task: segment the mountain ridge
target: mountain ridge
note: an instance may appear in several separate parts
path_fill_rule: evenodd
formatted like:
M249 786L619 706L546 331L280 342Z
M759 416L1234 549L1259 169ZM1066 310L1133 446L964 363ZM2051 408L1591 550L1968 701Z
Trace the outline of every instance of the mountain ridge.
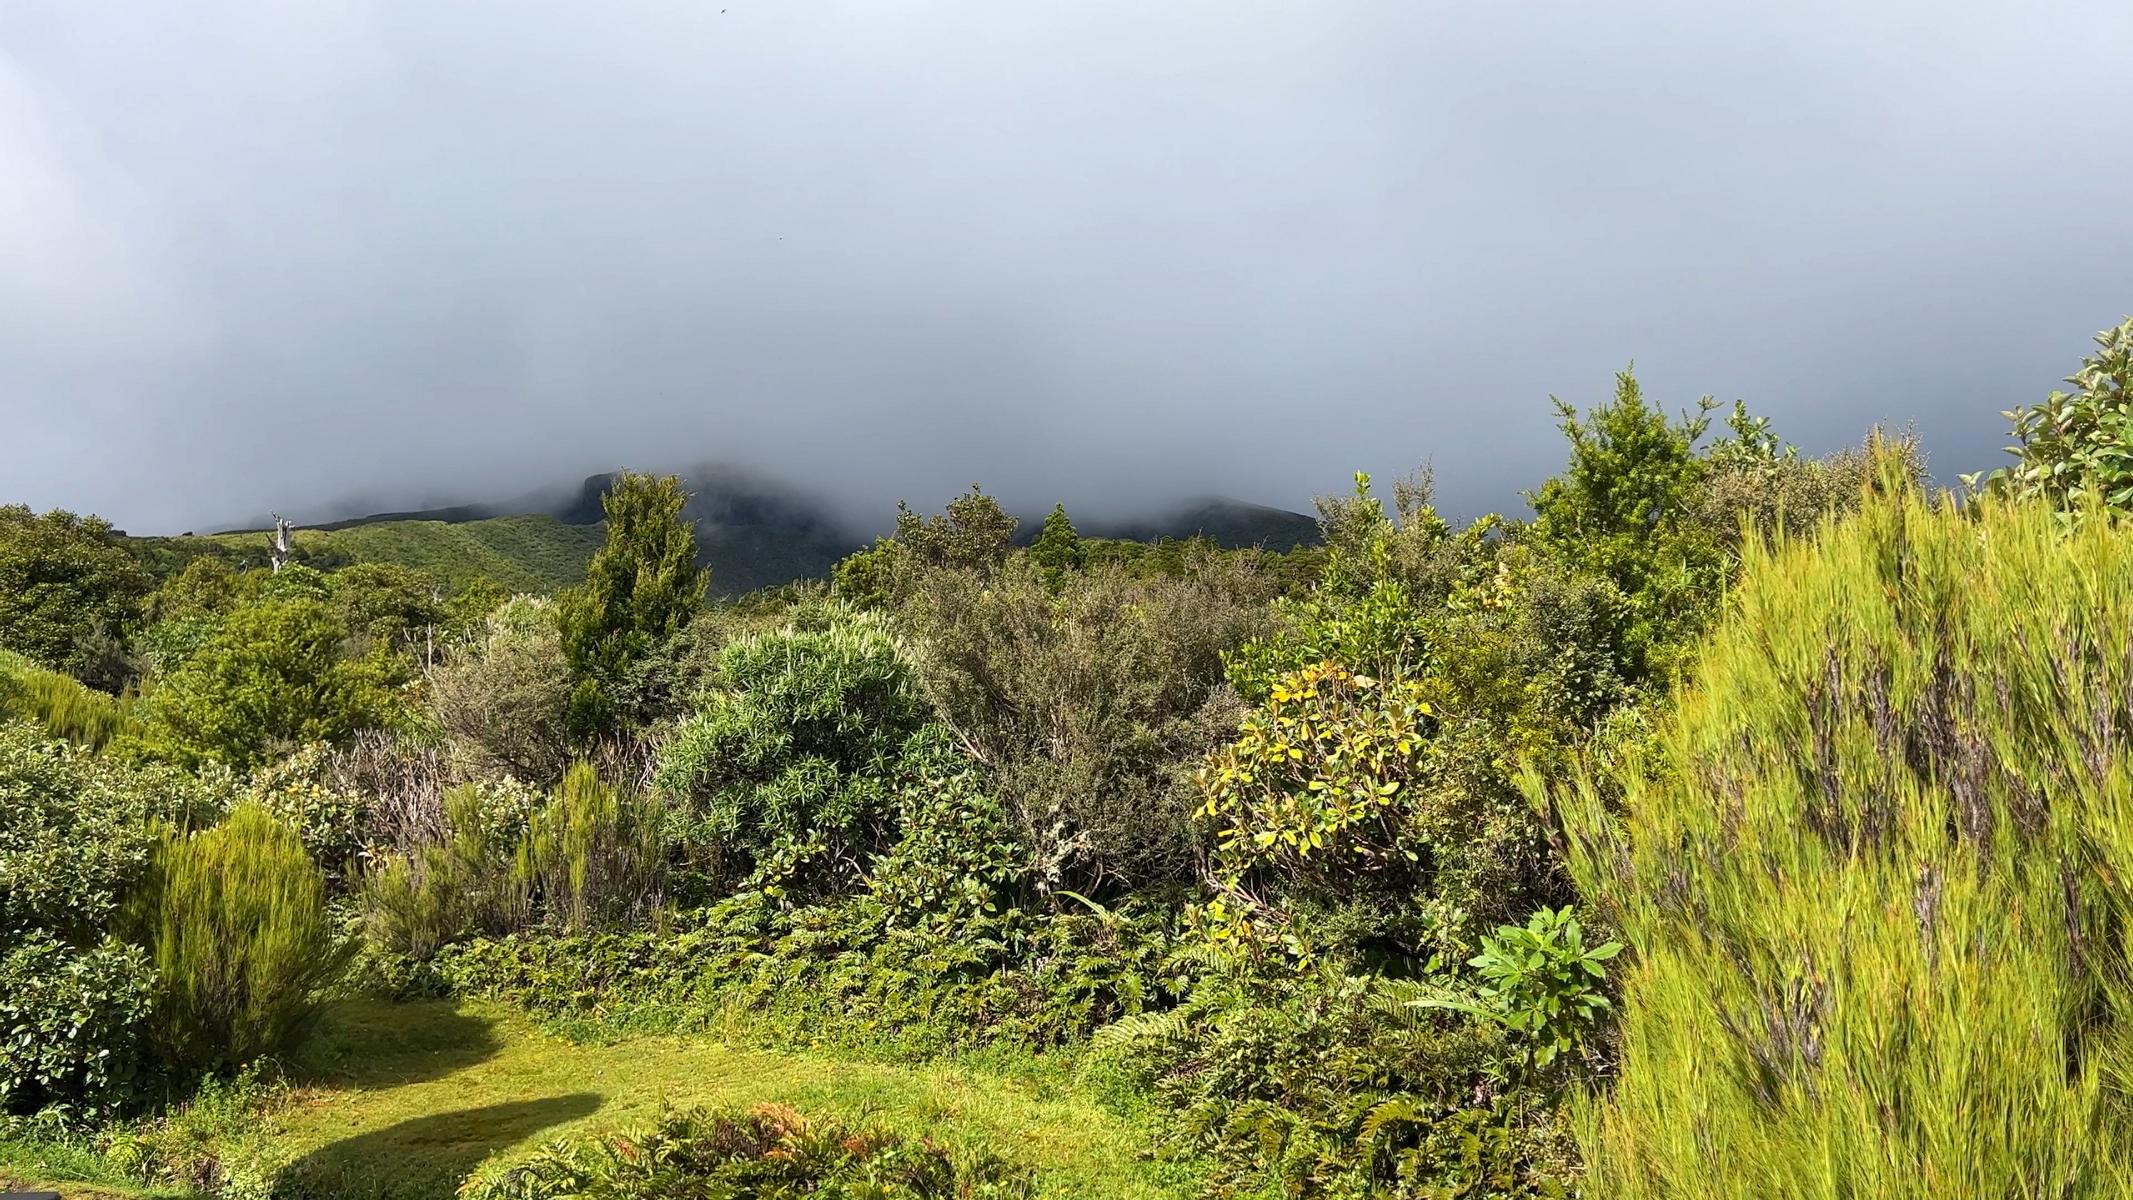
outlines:
M540 585L536 590L555 590L576 578L598 542L582 532L604 520L600 502L617 473L598 473L584 478L576 487L524 493L512 500L382 512L296 526L297 546L324 535L330 556L363 561L394 561L453 577L484 563L487 571L503 570L512 586ZM807 578L826 578L836 561L872 543L872 537L839 519L830 506L803 491L741 469L707 469L682 477L690 498L684 512L696 526L700 562L710 569L714 593L730 597ZM1148 542L1203 537L1227 548L1260 547L1279 552L1319 543L1316 520L1303 514L1222 496L1200 496L1179 501L1138 516L1076 521L1084 537ZM1025 545L1037 535L1044 513L1020 514L1016 540ZM268 531L244 528L209 535L210 539L230 547Z

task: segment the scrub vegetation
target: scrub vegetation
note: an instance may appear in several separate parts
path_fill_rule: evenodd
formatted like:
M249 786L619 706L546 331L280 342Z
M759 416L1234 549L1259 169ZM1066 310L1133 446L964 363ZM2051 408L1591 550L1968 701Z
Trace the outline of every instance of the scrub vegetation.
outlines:
M1597 405L1559 405L1564 467L1529 493L1530 515L1452 523L1433 507L1428 472L1389 484L1363 476L1319 505L1323 548L1295 554L1084 540L1063 507L1033 537L975 487L841 562L829 579L727 601L702 570L678 479L622 474L584 552L394 562L332 557L334 533L279 569L123 538L95 518L0 508L0 1172L98 1194L246 1197L1460 1197L2093 1197L2128 1189L2126 1042L2133 1025L2133 578L2126 324L2043 405L2011 412L2014 466L1937 493L1912 439L1875 430L1845 452L1808 457L1743 406L1655 404L1626 371Z

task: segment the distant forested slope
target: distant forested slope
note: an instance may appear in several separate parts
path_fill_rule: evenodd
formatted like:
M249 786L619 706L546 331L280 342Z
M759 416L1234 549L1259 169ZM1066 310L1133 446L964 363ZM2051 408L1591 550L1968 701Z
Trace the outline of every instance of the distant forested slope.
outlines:
M386 521L329 529L298 528L292 539L299 559L327 568L362 561L392 563L420 569L452 589L484 577L515 591L554 593L581 581L590 556L604 540L604 526L567 524L553 516L538 513L459 522L431 520ZM189 538L154 539L164 547L182 551L188 543L205 543L225 548L243 559L264 558L270 535L263 531L244 531Z
M505 502L374 514L296 528L294 543L297 560L326 570L359 562L393 563L423 570L451 589L484 577L514 591L553 593L581 582L589 558L604 539L600 502L613 477L595 474L574 488L532 493ZM709 569L711 593L729 598L801 579L826 579L837 561L869 544L871 534L848 527L825 503L800 490L746 473L707 472L685 482L691 496L685 515L695 524L700 563ZM1279 553L1319 544L1314 517L1226 498L1201 498L1135 517L1088 520L1080 531L1089 538L1148 544L1202 538L1232 549L1255 546ZM266 565L271 534L263 529L193 536L130 538L129 547L157 579L169 577L201 553L218 553L249 566ZM1034 539L1043 521L1040 514L1023 518L1018 542ZM1112 557L1135 555L1122 546Z

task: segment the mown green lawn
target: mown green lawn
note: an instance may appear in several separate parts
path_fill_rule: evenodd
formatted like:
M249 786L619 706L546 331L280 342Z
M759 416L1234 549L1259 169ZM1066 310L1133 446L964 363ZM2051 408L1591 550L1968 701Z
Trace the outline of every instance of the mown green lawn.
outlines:
M956 1145L987 1147L1037 1170L1041 1196L1111 1200L1150 1200L1194 1194L1189 1171L1144 1158L1140 1130L1074 1090L949 1066L905 1067L738 1048L700 1037L652 1036L604 1044L579 1044L545 1032L523 1015L484 1006L355 1002L335 1006L290 1072L291 1089L251 1120L236 1123L216 1149L230 1163L249 1162L281 1179L277 1194L357 1200L432 1200L449 1196L466 1175L486 1162L510 1160L558 1136L650 1121L664 1103L680 1107L786 1103L806 1114L878 1125Z

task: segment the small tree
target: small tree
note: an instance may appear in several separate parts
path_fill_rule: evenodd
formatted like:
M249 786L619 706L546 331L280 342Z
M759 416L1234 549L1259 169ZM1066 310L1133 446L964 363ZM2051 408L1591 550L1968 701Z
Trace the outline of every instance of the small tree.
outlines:
M1632 371L1618 374L1615 399L1580 416L1574 407L1556 400L1562 429L1572 445L1567 469L1529 496L1535 515L1530 535L1543 551L1578 570L1601 576L1621 592L1627 614L1616 649L1624 677L1634 683L1653 667L1651 652L1681 636L1707 610L1707 599L1723 580L1726 560L1715 538L1695 519L1709 463L1695 452L1716 402L1704 396L1697 414L1676 422L1645 401Z
M147 574L119 544L108 521L57 510L38 516L24 505L0 506L0 648L12 649L49 667L91 677L85 681L111 687L123 680L97 678L97 666L110 655L99 652L99 641L111 639L134 623L139 605L153 585Z
M840 600L857 609L889 609L908 601L925 572L946 568L990 572L1004 560L1012 548L1017 520L974 483L968 493L948 502L942 515L923 516L899 501L894 534L837 562L832 573L833 592ZM1054 515L1063 522L1063 511Z
M188 765L217 760L239 768L255 766L278 746L309 742L336 742L362 729L389 726L397 717L398 701L391 687L403 664L380 650L359 659L343 654L348 630L327 602L311 598L267 599L237 609L145 698L147 727L142 736L152 754ZM284 577L303 568L291 566Z
M1053 585L1057 586L1067 572L1081 569L1085 565L1086 551L1078 532L1061 504L1056 506L1046 519L1038 536L1030 551L1031 558L1042 568Z
M890 607L900 596L899 579L902 547L891 538L877 538L872 546L851 553L834 565L831 577L831 593L839 600L859 610L875 610Z
M684 627L703 605L709 574L698 565L694 529L683 513L688 498L678 477L623 473L602 501L607 520L607 541L588 566L586 583L562 599L558 620L564 655L574 680L569 715L571 730L585 737L614 731L627 717L620 695L631 668Z
M925 518L900 503L894 539L926 565L986 569L998 564L1010 550L1017 520L1002 509L998 502L974 483L969 492L950 501L941 516Z

